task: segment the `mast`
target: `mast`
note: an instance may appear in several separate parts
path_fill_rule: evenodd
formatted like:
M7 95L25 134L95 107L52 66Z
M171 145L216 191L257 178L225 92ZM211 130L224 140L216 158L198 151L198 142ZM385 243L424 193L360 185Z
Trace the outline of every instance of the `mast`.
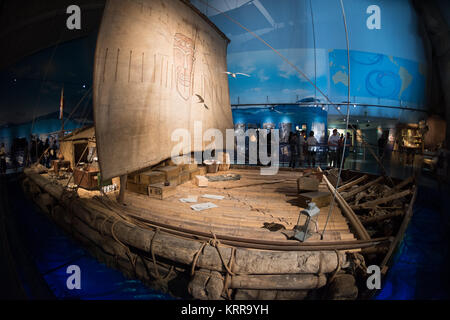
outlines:
M59 117L61 121L61 125L60 142L64 137L64 120L63 116L64 106L64 86L63 86L61 91L60 106L60 113Z

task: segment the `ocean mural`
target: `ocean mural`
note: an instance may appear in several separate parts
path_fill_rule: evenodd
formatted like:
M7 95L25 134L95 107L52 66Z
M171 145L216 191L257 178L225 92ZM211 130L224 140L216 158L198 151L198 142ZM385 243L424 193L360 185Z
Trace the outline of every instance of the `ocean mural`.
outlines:
M291 103L307 98L314 98L325 104L329 98L333 103L342 103L348 100L348 76L346 32L343 21L342 9L338 0L238 0L234 1L212 0L192 0L194 4L216 24L231 40L228 52L228 71L245 73L251 76L229 77L231 103L235 105L274 103ZM351 116L388 118L403 121L415 121L424 116L425 92L427 72L423 42L420 35L416 13L408 0L344 0L344 4L347 22L350 53L350 103L355 104L366 104L371 106L357 106L350 109ZM345 114L345 106L339 112L331 105L327 110L330 115Z
M356 51L350 51L350 63L351 73L350 82L351 102L356 102L378 105L384 105L395 106L406 105L420 109L424 104L424 93L426 73L424 64L401 58L375 53ZM331 96L338 100L346 101L348 88L348 65L347 50L330 50L329 55L329 71L330 85L329 89Z

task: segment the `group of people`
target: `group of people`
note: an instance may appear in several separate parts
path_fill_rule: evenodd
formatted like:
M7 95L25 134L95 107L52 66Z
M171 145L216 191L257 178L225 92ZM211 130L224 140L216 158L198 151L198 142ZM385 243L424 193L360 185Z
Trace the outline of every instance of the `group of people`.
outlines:
M295 168L297 160L298 159L299 165L301 168L303 159L306 155L308 166L315 166L316 160L316 150L318 143L317 139L314 136L314 131L310 131L309 135L310 136L306 137L306 131L302 129L302 131L295 133L290 132L289 138L288 142L290 147L290 154L291 154L289 167Z
M14 139L9 153L9 157L11 161L12 168L16 170L20 165L18 158L23 154L23 160L22 165L26 167L31 164L38 162L48 168L51 166L51 161L57 159L57 152L58 148L56 139L52 138L48 138L44 141L32 135L30 145L26 139ZM7 166L6 158L8 154L4 143L0 143L0 174L6 174Z
M297 159L300 167L302 167L302 162L305 157L307 161L307 165L315 167L316 163L316 155L318 146L318 142L314 135L314 131L310 131L309 136L306 138L306 130L301 131L296 133L290 132L288 141L290 149L290 161L289 165L292 169L296 167ZM343 134L339 135L337 129L334 129L328 140L329 165L333 167L338 167L343 156L343 166L349 154L349 150L352 144L352 140L350 132L348 132L345 138Z
M342 167L344 167L345 161L349 154L349 150L352 144L351 135L348 131L345 138L343 134L339 135L337 129L334 129L328 140L329 161L329 165L336 168L340 166L341 159L342 161Z

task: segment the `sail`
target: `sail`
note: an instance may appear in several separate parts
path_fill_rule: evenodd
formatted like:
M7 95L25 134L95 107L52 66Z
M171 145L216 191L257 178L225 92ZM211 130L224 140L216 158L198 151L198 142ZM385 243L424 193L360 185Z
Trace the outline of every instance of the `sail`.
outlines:
M94 115L99 162L103 178L108 179L146 168L170 157L172 149L182 141L172 141L172 133L177 129L185 129L189 131L191 139L182 143L191 145L191 151L202 151L209 142L194 143L194 138L202 140L201 135L194 135L194 127L200 123L202 133L211 128L217 128L225 135L225 129L233 128L227 73L226 58L228 39L211 22L186 0L112 0L107 2L98 36L95 58L94 79Z

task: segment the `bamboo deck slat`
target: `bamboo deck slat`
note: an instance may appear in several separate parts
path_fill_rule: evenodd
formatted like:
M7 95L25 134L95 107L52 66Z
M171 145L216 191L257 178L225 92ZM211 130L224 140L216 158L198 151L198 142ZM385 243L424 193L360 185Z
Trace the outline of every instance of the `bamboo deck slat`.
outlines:
M199 231L252 238L262 238L277 240L286 240L286 236L280 231L271 232L263 227L265 223L273 223L280 224L290 231L296 225L301 208L297 203L297 191L296 178L303 176L301 172L280 171L276 176L261 176L258 170L244 170L240 169L217 173L216 175L232 173L241 175L241 179L234 181L210 182L207 188L200 188L191 182L177 186L176 195L163 200L155 199L131 192L126 193L125 202L127 206L123 208L123 212L141 219L154 221L178 227L182 226ZM323 241L354 240L354 236L349 229L348 222L341 212L338 206L334 206L333 211L330 216ZM218 207L199 212L194 211L189 207L193 204L180 202L179 199L189 196L198 196L198 203L207 202L215 203ZM323 207L316 219L319 233L322 232L329 213L329 207ZM79 188L78 193L80 197L89 199L101 194L97 191L87 191ZM224 195L224 200L218 200L202 198L204 194ZM94 206L98 210L108 210L95 200L89 200L88 205ZM315 241L321 240L319 234L315 234L308 241ZM323 181L319 187L319 191L327 191L327 187ZM287 180L279 183L261 184L260 183L283 180ZM304 224L305 218L301 217L300 224ZM60 184L65 184L65 180L61 180Z

